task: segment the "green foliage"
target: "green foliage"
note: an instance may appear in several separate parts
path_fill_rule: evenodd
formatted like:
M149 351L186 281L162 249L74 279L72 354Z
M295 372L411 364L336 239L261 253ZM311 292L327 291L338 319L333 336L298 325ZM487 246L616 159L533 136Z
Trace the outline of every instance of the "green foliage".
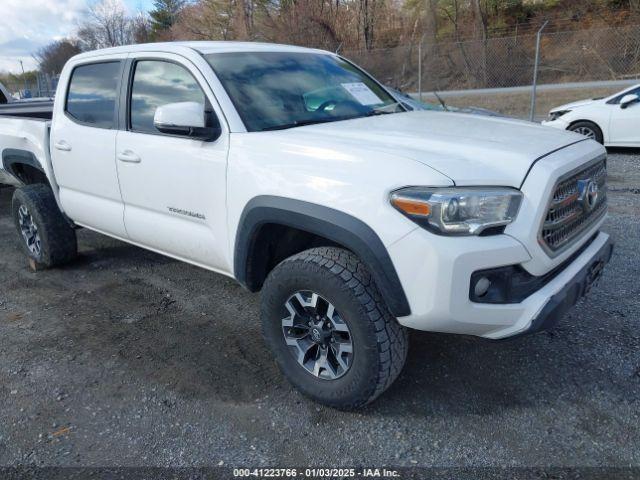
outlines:
M179 14L186 4L186 0L154 0L154 9L150 12L151 22L151 31L152 37L157 37L160 33L168 31L176 22Z

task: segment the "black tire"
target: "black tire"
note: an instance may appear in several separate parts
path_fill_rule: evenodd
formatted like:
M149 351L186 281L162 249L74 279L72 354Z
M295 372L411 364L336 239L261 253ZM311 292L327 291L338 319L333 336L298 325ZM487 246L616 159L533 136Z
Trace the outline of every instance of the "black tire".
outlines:
M284 260L269 275L263 287L261 312L264 337L285 377L303 394L322 404L339 409L355 409L373 401L395 381L404 366L408 349L408 333L389 312L367 268L353 253L339 248L323 247L308 250ZM331 302L349 328L352 342L353 355L350 366L342 376L330 380L319 378L305 369L291 352L285 341L282 322L287 313L285 305L293 294L302 291L315 292Z
M568 130L578 133L582 134L589 137L602 144L604 143L603 134L601 129L595 123L588 121L579 121L569 126Z
M59 209L52 191L48 185L40 184L34 184L19 188L14 191L12 203L12 212L22 250L32 261L32 265L36 270L50 268L70 262L77 257L77 241L75 231L63 215ZM39 249L31 249L23 233L23 229L21 225L21 208L28 213L32 223L36 228L39 239Z

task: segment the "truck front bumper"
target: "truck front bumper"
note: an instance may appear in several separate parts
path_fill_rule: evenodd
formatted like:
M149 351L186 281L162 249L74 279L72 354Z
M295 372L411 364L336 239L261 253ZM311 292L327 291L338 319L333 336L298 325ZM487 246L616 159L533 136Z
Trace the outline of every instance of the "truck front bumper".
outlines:
M541 125L548 127L564 130L568 129L570 123L566 121L561 117L561 118L554 120L546 120L541 122Z
M607 237L595 254L587 262L568 282L563 288L552 296L531 322L530 326L523 334L533 333L553 328L569 309L577 303L579 299L588 294L592 287L596 285L602 274L604 268L611 258L614 247L613 242Z
M417 229L390 247L389 251L411 306L411 315L397 319L406 327L421 330L474 335L492 339L500 339L537 331L553 326L557 321L597 280L604 266L610 259L613 246L608 234L599 232L577 256L563 265L559 272L537 290L518 303L475 303L470 299L471 278L474 273L482 270L523 264L532 259L527 250L519 241L508 235L485 237L442 237Z

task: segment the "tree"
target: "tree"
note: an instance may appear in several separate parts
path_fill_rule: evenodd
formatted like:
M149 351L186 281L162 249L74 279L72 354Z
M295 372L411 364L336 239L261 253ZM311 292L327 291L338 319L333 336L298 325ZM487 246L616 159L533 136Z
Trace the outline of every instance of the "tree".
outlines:
M224 40L248 40L258 38L266 38L263 25L256 26L256 21L259 17L262 21L268 14L267 10L272 0L198 0L189 3L184 6L170 32L170 38L175 39Z
M361 25L364 43L366 49L369 50L373 47L375 30L377 1L375 0L360 0L360 11Z
M486 0L483 2L480 0L472 0L472 9L475 26L475 38L481 41L480 62L480 70L476 76L479 79L481 87L487 87L487 78L488 34L488 6Z
M134 32L132 19L127 15L126 10L121 0L102 0L93 4L88 8L86 19L80 25L77 35L83 50L91 50L102 48L112 47L130 44L134 42L133 32Z
M154 38L163 33L170 31L172 27L176 24L179 15L185 6L187 0L154 0L154 10L150 11L151 21L151 33Z
M483 2L480 0L472 0L471 4L472 8L473 15L475 27L475 36L477 39L486 40L488 36L488 8L487 1Z
M358 34L361 29L358 23L357 12L358 8L346 9L345 0L282 0L273 2L264 1L258 4L258 9L260 20L258 28L262 29L261 36L269 41L324 48L334 50L340 47L344 41L345 46L357 45ZM345 35L350 35L355 41L346 40ZM254 30L254 37L259 36Z
M171 37L176 39L187 40L230 40L236 38L233 30L234 6L231 0L201 0L195 4L185 6L180 15L180 17L171 30Z
M51 74L56 74L60 73L65 63L73 56L80 53L81 49L78 41L67 39L55 41L38 50L34 55L39 64L39 68L41 72Z
M152 38L151 29L151 24L148 16L140 11L132 20L132 31L133 43L137 44L150 42Z

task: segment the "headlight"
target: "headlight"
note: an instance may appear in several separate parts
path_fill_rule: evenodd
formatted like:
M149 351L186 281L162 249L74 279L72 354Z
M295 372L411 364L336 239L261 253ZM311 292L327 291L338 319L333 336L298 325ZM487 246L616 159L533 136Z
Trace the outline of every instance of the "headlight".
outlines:
M571 110L561 110L563 111L559 111L551 112L549 114L549 119L550 121L554 121L563 116L566 114L571 112Z
M517 190L508 188L481 187L477 188L443 188L409 187L392 192L390 199L392 205L411 220L435 233L445 235L478 235L489 228L505 226L514 220L518 212L523 194Z

